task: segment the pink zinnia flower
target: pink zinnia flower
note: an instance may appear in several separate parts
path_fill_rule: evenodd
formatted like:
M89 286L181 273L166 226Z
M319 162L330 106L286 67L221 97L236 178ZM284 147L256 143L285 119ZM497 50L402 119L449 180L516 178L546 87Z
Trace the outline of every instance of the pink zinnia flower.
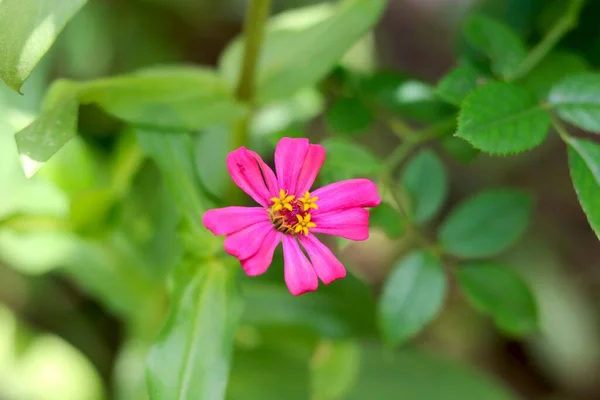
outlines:
M264 273L271 264L274 252L279 243L283 241L284 265L284 279L291 293L297 295L316 290L318 286L318 277L325 285L346 276L346 270L342 264L325 245L312 234L317 233L333 235L356 241L366 240L369 235L368 225L369 213L364 207L375 207L381 202L375 183L366 179L354 179L337 182L309 192L325 159L325 150L321 145L310 144L307 139L282 138L277 144L275 152L275 164L277 176L258 154L243 147L231 152L227 158L227 166L233 181L258 203L261 207L228 207L210 210L203 215L203 223L214 235L225 235L224 248L227 253L238 258L247 275L256 276ZM303 246L310 260L305 256L299 244Z

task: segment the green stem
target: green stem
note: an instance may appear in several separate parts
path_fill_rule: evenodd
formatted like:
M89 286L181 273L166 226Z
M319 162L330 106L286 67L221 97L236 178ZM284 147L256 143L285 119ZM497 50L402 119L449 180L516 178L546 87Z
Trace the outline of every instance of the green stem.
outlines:
M566 128L558 119L554 118L552 120L552 124L554 128L565 143L568 143L570 139L570 136Z
M507 80L512 81L519 79L527 75L556 45L567 33L576 27L579 14L585 0L571 0L568 10L557 22L554 26L538 44L533 48L519 67Z

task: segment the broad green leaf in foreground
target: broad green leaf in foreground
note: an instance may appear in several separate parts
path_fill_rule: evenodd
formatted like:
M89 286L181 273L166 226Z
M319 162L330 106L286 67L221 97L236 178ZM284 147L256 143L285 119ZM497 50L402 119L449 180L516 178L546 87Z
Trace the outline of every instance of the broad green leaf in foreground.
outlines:
M77 134L78 106L78 88L76 84L68 81L57 81L50 89L44 101L42 112L34 122L16 134L15 139L23 168L27 177L31 177L39 168L55 154L72 138Z
M534 95L522 88L515 85L500 83L489 83L473 91L464 101L459 117L458 131L456 135L470 142L474 147L487 153L504 155L529 150L541 144L547 135L550 122L550 114L539 105Z
M552 87L548 99L549 104L559 117L583 129L600 134L600 73L581 73L568 76Z
M311 383L313 398L315 400L323 400L342 399L352 388L359 372L360 356L360 349L357 343L352 341L323 341L317 347L311 365Z
M389 276L384 284L383 291L379 303L379 322L382 333L386 341L392 344L399 344L409 339L421 331L437 314L441 309L445 296L447 283L445 273L439 259L434 255L428 252L420 251L411 254L402 259Z
M12 89L19 91L23 83L31 73L36 65L49 49L58 35L72 16L85 4L87 0L1 0L0 5L0 78Z
M446 218L441 225L438 234L438 238L445 251L457 257L470 258L490 257L497 255L517 242L528 226L532 210L532 199L526 194L516 190L500 189L494 189L478 193L459 204Z
M386 0L342 0L336 6L320 5L289 11L273 18L267 27L258 68L257 85L257 97L259 102L263 103L290 96L301 88L313 85L322 79L336 65L346 52L376 24L386 4ZM232 85L237 84L243 51L243 41L238 39L229 46L220 62L220 70Z
M575 54L566 52L553 52L547 56L522 80L522 84L536 94L539 99L545 99L553 86L568 75L582 73L590 68L585 59Z
M466 39L472 46L486 54L490 58L493 72L502 78L509 78L518 68L521 63L525 58L526 52L525 46L515 32L499 21L480 14L475 14L467 21L464 32Z
M233 349L233 342L241 312L241 301L236 287L235 278L237 270L231 263L213 262L201 265L185 260L174 272L176 282L169 317L157 339L150 349L147 362L147 374L150 400L207 399L222 399L225 395Z
M534 332L538 327L537 316L538 318L537 307L531 291L522 279L511 269L493 264L485 263L476 263L458 266L457 271L457 278L461 288L469 301L475 308L492 316L497 326L511 335L522 335Z
M600 239L600 145L588 139L578 139L570 137L567 142L569 146L568 152L569 156L569 167L572 181L580 203L594 232Z
M412 216L416 222L422 223L427 221L433 217L443 204L446 196L448 187L446 170L443 163L435 153L427 148L417 153L407 164L403 172L401 181L403 186L411 198L411 206Z
M230 124L246 112L245 107L236 101L222 78L211 70L191 67L163 67L147 69L130 75L95 80L82 85L80 92L81 103L95 103L111 114L130 123L157 128L176 130L190 129L191 130L200 129L213 125Z

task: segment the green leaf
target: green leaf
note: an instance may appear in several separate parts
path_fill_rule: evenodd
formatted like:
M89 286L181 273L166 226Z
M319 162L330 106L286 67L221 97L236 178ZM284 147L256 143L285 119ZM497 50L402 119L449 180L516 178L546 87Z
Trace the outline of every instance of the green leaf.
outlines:
M477 14L469 18L464 29L464 34L467 40L472 46L481 51L489 57L491 61L492 71L500 77L505 78L510 78L516 71L526 56L526 50L524 45L518 35L507 26L499 21L480 14Z
M519 398L501 385L497 380L485 375L479 370L446 358L440 357L438 353L416 349L403 349L394 353L390 353L379 347L365 347L361 350L361 365L360 374L352 391L346 400L384 399L438 400L463 400L467 399L488 400L515 400Z
M551 90L548 98L548 102L559 117L583 129L600 134L600 73L589 73L582 73L568 76L557 83Z
M131 75L95 80L83 85L80 92L80 102L85 103L95 103L111 114L130 123L156 128L175 130L198 130L212 125L229 124L245 114L246 108L234 99L224 80L212 70L192 67L163 67L144 70Z
M214 262L202 265L197 265L189 261L184 261L174 273L175 285L169 316L156 341L149 350L147 365L147 374L150 399L223 399L225 394L233 349L233 342L241 312L242 303L236 288L235 279L237 268L231 263Z
M545 57L522 81L522 84L534 93L540 99L545 99L548 95L552 87L562 79L570 75L586 71L590 68L586 60L575 54L564 52L554 52Z
M15 138L23 169L27 177L33 176L38 169L55 154L72 138L77 134L77 117L78 109L77 92L78 88L76 84L66 81L57 81L50 89L44 101L42 112L37 119L28 126L16 134Z
M31 73L40 60L49 49L60 32L75 13L85 4L87 0L1 0L0 5L0 55L0 77L9 87L19 92L23 83Z
M377 173L381 166L380 161L366 148L356 143L341 139L327 139L321 143L325 147L327 154L327 158L321 170L321 178L328 182L336 181L361 177L368 177Z
M578 139L570 137L567 142L569 146L568 152L569 156L569 167L572 181L580 203L594 232L600 239L600 145L588 139Z
M460 106L465 98L474 90L479 86L485 82L488 78L481 73L474 67L470 64L467 63L457 67L444 76L437 86L436 92L442 98L453 105Z
M457 136L466 140L476 148L488 153L501 155L529 150L541 144L547 135L550 122L550 115L547 110L543 109L532 94L520 87L514 85L502 83L489 83L473 91L465 100L459 115Z
M342 0L337 6L319 5L286 12L273 18L267 27L258 67L257 86L257 99L260 104L290 96L300 89L317 83L329 73L345 54L360 39L375 25L386 5L386 0ZM243 51L243 42L239 37L226 50L220 62L220 69L231 85L237 84ZM301 60L297 57L302 54Z
M475 263L458 266L457 271L457 280L470 303L477 309L491 315L499 328L512 335L518 336L535 332L538 328L538 313L536 303L530 290L524 281L513 271L507 268L492 264L484 263L480 264Z
M468 163L472 161L480 154L479 150L475 149L470 143L466 141L456 137L446 137L440 141L440 143L445 152L446 152L450 155L455 159L463 163Z
M382 203L371 210L369 220L371 226L381 228L386 235L391 238L396 238L400 237L404 234L406 222L402 215L395 209L386 203Z
M446 197L448 189L447 174L443 163L435 153L429 149L423 149L416 154L406 165L402 175L401 182L411 199L411 204L412 218L419 223L424 223L431 219L439 210L443 204Z
M379 304L378 312L380 328L385 339L392 344L399 344L411 338L420 332L427 324L433 320L442 307L446 291L447 282L444 270L438 258L430 252L420 251L411 254L402 259L388 277L384 285Z
M313 400L335 400L344 398L347 393L351 390L359 371L360 357L360 349L355 342L348 341L342 342L325 341L320 343L315 352L311 365L311 383Z
M328 128L333 132L346 135L358 135L367 132L370 128L374 121L374 116L367 106L358 98L341 98L332 104L326 115L326 120Z
M532 200L528 195L519 191L507 189L494 189L480 192L459 204L446 218L443 222L438 233L438 238L445 251L455 256L466 258L476 258L496 256L517 242L524 233L531 217L532 207Z

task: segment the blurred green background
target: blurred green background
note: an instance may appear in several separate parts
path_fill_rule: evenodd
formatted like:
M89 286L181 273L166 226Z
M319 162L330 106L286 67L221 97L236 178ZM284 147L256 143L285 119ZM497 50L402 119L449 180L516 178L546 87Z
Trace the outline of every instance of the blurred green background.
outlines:
M174 207L153 164L141 158L132 133L94 106L83 106L80 112L79 134L30 181L23 176L12 135L35 118L48 85L58 76L81 80L132 72L138 68L169 63L216 64L223 48L240 32L246 0L91 0L71 22L23 88L23 97L0 85L0 400L44 400L147 399L144 378L145 353L163 322L167 306L165 276L178 254ZM600 243L589 227L571 188L565 156L558 140L553 139L534 152L509 158L481 156L467 164L445 157L451 175L450 206L480 188L503 185L524 188L535 196L534 224L518 247L503 257L531 284L540 306L541 332L524 340L510 339L496 330L490 320L474 312L452 288L441 316L409 345L395 351L379 345L374 324L374 297L369 288L377 289L406 245L374 229L369 242L345 245L340 256L359 279L351 277L305 298L292 299L281 284L281 265L275 262L266 277L240 279L247 302L243 323L238 333L228 397L232 399L308 399L317 391L323 399L339 397L330 388L352 386L344 399L505 399L592 400L600 398ZM560 1L526 0L392 0L379 26L347 55L342 65L352 71L396 70L432 85L455 64L461 20L475 6L509 23L532 42L541 36ZM255 149L269 151L279 135L290 134L321 138L327 129L322 113L327 99L314 90L305 90L289 101L260 111L251 129ZM223 159L230 146L227 131L205 131L194 142L198 173L209 192L219 194L228 183ZM600 65L600 2L589 1L578 28L561 45L583 55L594 67ZM397 140L381 126L359 140L384 156ZM275 11L319 2L303 0L275 0ZM319 381L333 368L340 382ZM421 106L428 110L435 106L425 101Z

